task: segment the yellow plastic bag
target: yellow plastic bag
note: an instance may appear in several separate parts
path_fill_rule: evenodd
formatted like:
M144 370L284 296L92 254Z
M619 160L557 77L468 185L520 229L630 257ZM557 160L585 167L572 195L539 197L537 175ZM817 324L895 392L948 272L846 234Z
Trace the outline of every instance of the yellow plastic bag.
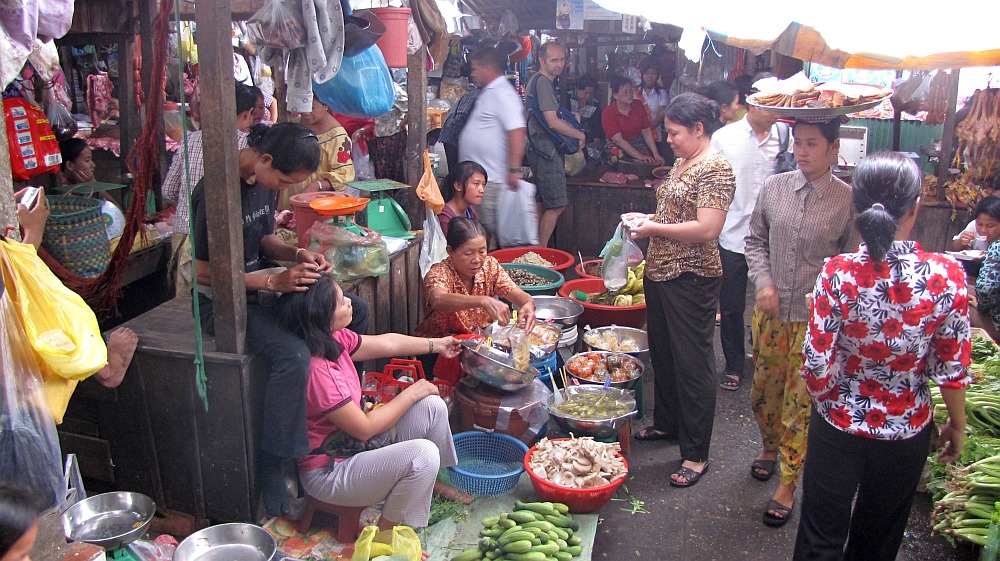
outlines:
M393 561L422 561L422 550L419 538L413 529L407 526L396 526L391 530L378 531L377 526L365 526L356 542L351 561L368 561L380 556L390 556Z
M51 373L69 380L83 380L98 371L108 363L106 343L102 339L96 315L80 296L66 287L37 255L35 248L31 245L6 240L0 243L0 270L5 288L23 324L29 342L39 357L43 374Z
M425 149L423 153L424 170L421 178L417 186L416 193L418 197L432 207L435 215L440 214L444 207L445 203L436 179L434 175L429 156L429 152Z

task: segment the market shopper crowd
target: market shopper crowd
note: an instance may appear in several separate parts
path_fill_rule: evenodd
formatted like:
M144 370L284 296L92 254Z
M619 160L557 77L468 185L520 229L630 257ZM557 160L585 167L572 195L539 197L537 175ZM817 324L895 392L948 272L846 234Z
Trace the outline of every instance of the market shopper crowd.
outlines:
M287 244L275 234L275 213L292 193L342 190L354 176L348 132L317 98L298 124L252 125L253 93L237 87L239 165L248 347L262 350L269 367L256 467L267 512L290 514L293 500L306 496L350 507L384 503L379 527L427 525L432 494L472 500L437 481L438 469L457 464L445 406L434 383L420 380L379 408L364 402L355 361L419 354L439 379L454 380L460 336L512 318L511 301L520 325L529 329L535 321L535 303L487 251L495 246L500 190L519 188L521 163L527 161L538 187L540 245L547 246L567 202L564 158L544 126L586 144L603 137L606 160L627 156L641 162L663 164L667 147L676 157L666 178L655 184L656 208L621 216L632 239L650 239L644 280L654 388L653 423L634 434L637 440L678 443L681 462L669 477L671 487L694 487L709 471L717 391L741 389L746 353L744 315L748 280L756 293L751 329L753 378L750 405L762 437L762 451L747 461L752 478L766 482L779 473L780 484L762 511L763 524L780 527L790 520L800 482L802 507L794 558L798 559L894 559L932 433L929 383L940 385L950 417L941 430L939 461L948 462L961 452L969 354L969 297L964 269L952 258L924 251L908 238L919 207L920 173L912 162L895 154L873 154L855 172L853 189L833 175L829 162L837 155L840 121L797 121L791 126L752 106L738 118L739 91L726 83L671 98L658 82L662 71L655 61L640 65L641 84L611 76L612 101L600 110L591 80L578 80L574 109L585 125L581 131L560 119L556 80L564 71L565 49L551 42L538 49L539 71L526 85L527 96L536 98L539 114L529 113L505 76L507 61L497 48L478 49L470 58L475 91L454 113L464 120L445 125L457 150L446 184L447 200L438 217L449 257L431 267L423 282L425 317L413 334L368 334L367 305L326 276L332 267L323 254ZM188 166L175 160L163 188L178 201L178 221L185 222L189 190L194 237L175 235L175 259L183 266L186 243L192 245L198 315L211 333L213 312L207 201L212 189L202 178L200 135L191 137ZM976 290L979 310L997 324L1000 317L1000 198L982 201L972 230L955 238L955 248L989 248ZM713 354L716 312L726 364L720 379ZM781 170L782 134L789 138L797 169ZM296 467L302 496L289 497L285 467ZM82 151L66 165L70 175L87 172L86 154ZM190 279L178 271L178 292L191 293ZM274 260L292 264L281 272L266 271ZM263 302L262 291L282 294L276 302ZM357 444L380 441L360 452Z

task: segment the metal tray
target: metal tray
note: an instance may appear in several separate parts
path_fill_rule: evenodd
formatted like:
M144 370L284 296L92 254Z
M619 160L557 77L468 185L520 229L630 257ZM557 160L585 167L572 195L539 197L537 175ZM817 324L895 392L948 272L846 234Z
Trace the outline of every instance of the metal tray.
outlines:
M143 535L151 522L155 513L155 504L152 499L139 493L118 491L98 495L79 501L67 509L62 515L62 524L67 540L88 542L103 547L108 550L118 549Z
M746 102L769 113L785 117L792 117L808 121L826 121L834 117L852 114L866 110L881 104L887 96L871 101L854 105L832 108L790 107L776 107L757 103L754 98L755 94L747 97ZM888 90L881 86L851 83L852 87L870 87L873 94ZM822 90L823 83L816 85L817 89Z

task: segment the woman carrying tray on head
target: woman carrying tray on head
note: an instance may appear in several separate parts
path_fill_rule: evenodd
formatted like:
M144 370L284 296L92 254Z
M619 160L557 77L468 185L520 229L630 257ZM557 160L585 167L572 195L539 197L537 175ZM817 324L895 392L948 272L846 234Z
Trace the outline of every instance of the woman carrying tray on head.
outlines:
M477 329L488 327L494 320L505 326L511 320L511 312L507 304L497 298L504 298L518 308L518 326L535 326L535 305L530 295L519 288L495 258L487 254L486 231L478 221L465 217L457 217L450 221L447 237L448 258L432 266L424 279L425 320L415 328L415 335L422 337L435 337L474 333ZM459 376L456 362L446 367L438 360L433 376L456 382Z
M439 396L437 386L425 380L418 380L382 406L368 410L363 408L360 379L352 362L429 352L453 358L459 353L459 342L452 337L420 338L393 333L371 336L357 334L347 328L351 321L352 307L340 286L327 276L323 276L306 291L287 294L282 297L282 319L285 326L304 341L311 356L306 391L306 423L310 451L298 461L301 483L309 495L323 502L346 506L368 506L385 501L378 527L387 530L399 524L423 528L428 523L432 493L469 504L472 497L436 480L439 468L457 465L457 457L448 421L448 408ZM351 441L347 436L367 444L370 449L352 454L336 443Z

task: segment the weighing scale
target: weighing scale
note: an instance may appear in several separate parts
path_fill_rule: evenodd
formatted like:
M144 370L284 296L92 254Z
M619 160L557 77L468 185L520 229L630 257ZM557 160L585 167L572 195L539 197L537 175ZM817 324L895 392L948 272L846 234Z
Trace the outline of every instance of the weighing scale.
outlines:
M390 191L408 188L411 186L388 179L376 179L365 181L352 181L345 184L361 192L369 192L371 200L366 207L367 227L383 235L403 239L412 239L416 236L410 233L411 223L406 213L400 205L386 193Z

